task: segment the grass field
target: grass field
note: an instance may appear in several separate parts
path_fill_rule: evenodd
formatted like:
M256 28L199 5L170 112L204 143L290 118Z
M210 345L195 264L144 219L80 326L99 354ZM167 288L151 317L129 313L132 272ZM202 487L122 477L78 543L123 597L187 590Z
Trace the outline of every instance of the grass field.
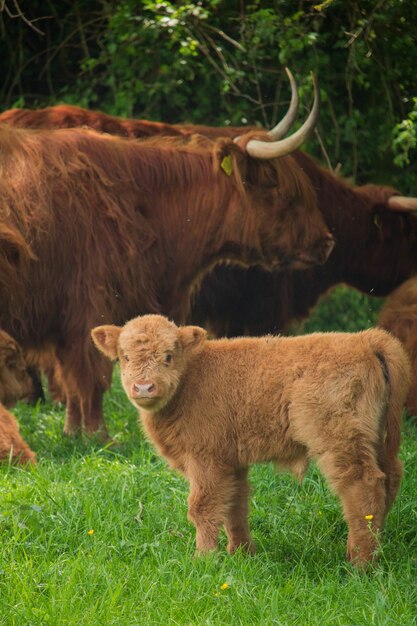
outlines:
M38 454L39 465L32 470L6 466L0 467L0 626L61 625L97 626L170 625L280 625L407 626L417 623L417 494L417 428L409 421L405 422L402 455L405 465L405 475L400 493L387 522L378 566L361 576L345 561L346 527L337 501L313 466L301 487L287 474L276 474L271 466L257 466L250 471L253 489L250 518L258 553L251 558L239 553L232 557L226 555L224 535L219 553L194 560L194 529L186 518L187 484L167 468L143 438L134 409L123 395L116 371L112 391L105 400L106 421L116 444L107 448L88 440L69 440L62 435L64 409L48 403L34 408L21 403L14 411L20 420L22 434Z

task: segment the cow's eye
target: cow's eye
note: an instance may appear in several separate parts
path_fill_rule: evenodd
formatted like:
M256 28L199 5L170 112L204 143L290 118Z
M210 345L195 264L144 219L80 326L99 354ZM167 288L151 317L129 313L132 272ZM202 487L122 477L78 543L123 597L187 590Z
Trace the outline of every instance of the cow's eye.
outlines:
M130 361L129 360L129 359L128 355L124 355L123 357L126 362Z
M6 367L9 369L16 369L17 363L16 359L13 357L11 357L6 360Z
M166 354L165 359L165 363L167 364L171 363L172 359L172 355L170 354Z

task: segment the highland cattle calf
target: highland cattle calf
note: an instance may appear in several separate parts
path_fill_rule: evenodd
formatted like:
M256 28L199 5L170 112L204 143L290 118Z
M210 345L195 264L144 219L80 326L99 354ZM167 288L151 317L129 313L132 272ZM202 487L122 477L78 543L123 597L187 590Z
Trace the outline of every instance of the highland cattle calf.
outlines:
M110 383L111 365L91 346L90 329L99 323L122 323L136 315L146 313L165 313L181 323L188 314L191 290L217 263L225 261L246 265L260 264L267 268L282 266L303 267L326 261L335 244L316 206L315 192L300 168L295 167L290 154L314 127L318 109L318 98L304 125L291 136L279 141L247 135L239 145L228 138L212 142L197 136L186 144L176 137L161 137L140 141L98 133L86 129L29 130L0 125L0 325L15 336L26 351L53 354L59 361L67 404L66 433L105 431L102 410L102 394Z
M15 418L7 409L13 406L20 399L28 397L33 392L31 379L27 372L26 366L21 349L11 336L0 330L0 456L0 460L11 459L20 463L36 463L36 456L20 435L18 424Z
M415 277L405 282L390 295L380 313L378 320L378 325L383 328L389 331L402 342L409 356L411 363L411 384L406 403L408 413L413 416L417 416L417 278Z
M361 565L370 561L377 546L379 533L399 487L403 467L397 456L400 443L401 417L409 381L409 362L401 343L379 328L355 334L323 333L291 338L272 337L206 340L206 330L193 326L179 327L162 316L147 315L132 320L122 327L103 325L92 330L92 338L98 348L112 360L119 359L122 383L128 398L139 410L145 432L172 467L182 472L190 482L189 517L196 527L197 551L204 552L216 548L220 528L223 524L229 539L228 550L232 553L240 546L252 553L254 549L248 525L248 467L254 463L270 461L303 477L310 459L314 459L341 500L349 531L347 546L348 558Z

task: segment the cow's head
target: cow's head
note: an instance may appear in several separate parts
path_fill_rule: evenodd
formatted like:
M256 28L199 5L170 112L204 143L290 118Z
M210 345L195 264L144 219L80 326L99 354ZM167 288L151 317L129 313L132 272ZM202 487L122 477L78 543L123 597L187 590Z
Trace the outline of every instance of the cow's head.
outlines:
M334 240L317 205L316 193L311 181L291 154L301 146L313 130L317 121L319 109L319 91L316 79L314 78L314 103L308 118L298 130L287 138L281 138L294 120L296 109L294 102L294 88L292 76L293 97L289 112L284 118L272 131L260 134L255 130L234 139L235 144L240 148L240 154L229 147L229 170L231 174L235 167L237 174L236 179L245 191L257 220L264 260L266 266L286 267L303 269L326 261L334 246ZM223 161L228 155L221 154Z
M163 316L155 315L146 315L135 318L122 327L111 325L98 326L92 330L92 339L100 351L113 361L119 358L122 384L129 399L138 408L151 412L159 411L172 399L178 387L190 353L199 348L205 339L207 331L195 326L178 327Z
M0 402L10 409L18 400L28 397L33 392L33 383L28 373L21 348L12 337L3 331L0 331Z

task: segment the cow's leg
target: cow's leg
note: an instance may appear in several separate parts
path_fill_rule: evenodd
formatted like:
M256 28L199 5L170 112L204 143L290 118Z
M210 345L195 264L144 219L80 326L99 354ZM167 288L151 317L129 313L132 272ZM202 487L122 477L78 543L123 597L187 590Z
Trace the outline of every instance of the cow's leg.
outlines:
M188 467L187 474L190 481L190 492L188 500L188 517L196 527L196 543L197 553L202 554L217 548L219 531L227 516L227 512L230 508L234 493L234 476L232 471L223 472L218 468L193 465Z
M63 382L62 377L61 366L57 359L51 360L44 366L44 373L47 379L48 383L48 388L51 398L54 402L61 403L66 403L66 396Z
M344 514L348 526L347 557L356 565L366 565L372 558L379 544L379 534L385 518L386 500L386 478L375 459L369 453L369 449L358 444L357 454L333 454L328 452L324 455L325 463L321 458L318 463L340 497L343 506Z
M26 401L31 404L36 404L38 400L43 403L45 402L45 396L42 384L41 376L39 368L34 365L27 366L27 371L32 381L32 392L26 397Z
M247 478L248 472L247 468L236 470L234 481L234 492L231 499L229 508L226 513L226 517L224 525L229 540L227 549L229 553L233 554L239 547L252 554L255 552L255 547L251 538L248 520L248 502L250 489Z
M76 395L66 392L66 410L64 428L64 434L71 436L76 436L81 434L82 430L82 417L80 404L79 399Z
M83 428L87 434L93 434L98 433L104 440L108 439L107 429L104 421L103 410L103 395L105 390L103 388L101 384L95 384L91 390L91 392L87 397L86 393L81 400L81 408L83 424ZM109 378L111 378L111 365L110 363L109 372Z
M65 433L70 434L75 434L83 428L88 434L98 433L104 440L108 437L103 415L102 402L103 392L110 387L112 366L110 362L102 356L90 345L71 344L70 350L60 352L59 359L61 366L62 380L67 401L67 409L65 425Z

